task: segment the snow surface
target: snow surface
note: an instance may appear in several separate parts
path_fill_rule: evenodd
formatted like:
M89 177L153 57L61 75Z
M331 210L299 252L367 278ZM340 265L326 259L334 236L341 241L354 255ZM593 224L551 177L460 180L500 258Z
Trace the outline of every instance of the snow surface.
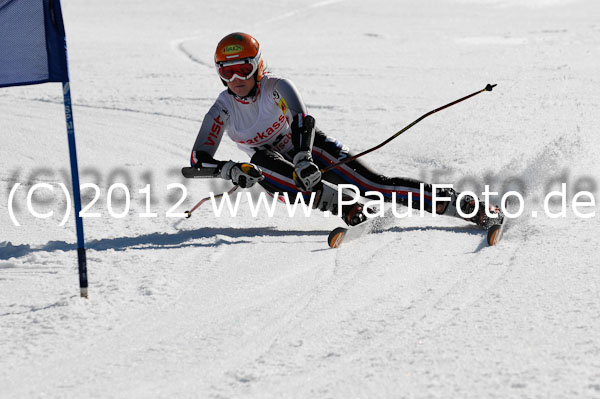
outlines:
M26 191L33 183L69 183L68 155L60 86L53 84L0 90L2 144L0 148L0 397L179 398L510 398L600 398L600 276L598 242L599 214L587 220L575 216L569 204L565 218L553 219L543 216L543 196L566 181L570 194L586 189L598 196L600 5L597 1L536 0L532 1L297 1L211 2L132 0L93 2L64 0L81 181L98 183L103 194L94 209L103 217L85 220L90 288L89 301L78 297L74 221L59 227L66 203L58 188L35 195L38 212L56 211L51 219L36 219L26 212ZM280 209L274 218L252 216L245 206L240 217L214 217L208 205L183 222L164 217L181 193L165 189L169 183L185 183L190 193L182 211L213 190L220 193L227 185L181 179L178 170L187 163L200 121L222 88L212 65L213 48L222 36L237 29L257 36L271 71L294 80L321 129L359 151L375 145L429 110L496 82L499 87L427 119L364 160L382 172L459 185L458 189L479 189L486 182L501 193L517 188L525 192L525 215L511 222L499 248L482 247L483 233L465 221L438 217L397 220L382 230L335 251L326 248L327 232L342 223L334 217L290 218ZM106 190L117 181L129 185L133 210L122 220L108 216ZM19 228L9 220L8 194L16 182L23 184L15 195ZM154 218L139 218L146 205L141 190L151 183ZM225 139L218 154L221 159L246 159ZM115 211L123 209L116 190Z

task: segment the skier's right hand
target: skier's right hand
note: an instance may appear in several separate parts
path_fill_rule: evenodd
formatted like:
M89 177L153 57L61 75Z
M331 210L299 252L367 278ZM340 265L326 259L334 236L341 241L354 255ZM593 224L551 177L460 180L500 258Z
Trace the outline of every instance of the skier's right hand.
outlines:
M262 170L257 166L251 163L237 163L233 161L228 161L222 166L220 174L223 179L231 180L235 184L243 188L249 188L258 182L263 180Z

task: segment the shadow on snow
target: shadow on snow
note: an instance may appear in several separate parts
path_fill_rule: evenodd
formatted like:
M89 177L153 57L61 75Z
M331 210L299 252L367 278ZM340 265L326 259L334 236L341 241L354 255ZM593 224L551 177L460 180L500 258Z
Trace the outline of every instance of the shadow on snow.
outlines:
M102 251L110 250L121 251L129 249L165 249L191 247L214 247L225 245L251 243L253 240L239 240L244 237L253 238L260 236L274 237L309 236L327 236L330 231L326 230L309 231L299 230L278 230L274 227L256 227L254 228L205 228L190 230L184 230L174 233L154 233L131 237L120 237L91 240L86 243L86 248L91 250ZM0 260L22 257L37 252L71 251L76 249L76 244L63 241L49 241L48 243L39 247L32 247L28 244L14 245L9 242L0 242ZM482 237L485 232L473 226L458 227L452 226L431 226L405 227L395 226L381 229L376 228L368 234L421 232L432 231L442 231L450 233L459 233ZM216 237L216 241L206 242L193 242L195 240ZM488 246L484 242L473 251L477 252Z
M259 236L276 237L305 236L321 236L329 234L328 230L315 231L293 230L278 230L273 227L257 227L255 228L204 228L192 230L185 230L174 233L154 233L131 237L120 237L91 240L86 243L86 248L98 251L113 250L120 251L128 249L163 249L189 247L206 247L247 243L253 242L249 240L241 240L229 241L228 238L237 239L245 237L251 238ZM36 252L70 251L76 249L76 244L63 241L50 241L41 247L32 247L28 244L14 245L9 242L0 242L0 260L6 260L21 257ZM192 240L217 237L216 242L209 242L199 243Z

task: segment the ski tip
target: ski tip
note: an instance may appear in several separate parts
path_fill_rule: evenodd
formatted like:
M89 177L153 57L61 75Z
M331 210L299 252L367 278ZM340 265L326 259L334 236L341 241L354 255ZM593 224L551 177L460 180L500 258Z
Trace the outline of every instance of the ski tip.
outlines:
M487 241L489 246L495 246L500 240L502 233L502 225L501 224L492 226L488 229L487 236Z
M347 229L343 228L337 228L330 233L328 239L328 243L331 249L332 248L338 248L341 244L342 243L346 233Z

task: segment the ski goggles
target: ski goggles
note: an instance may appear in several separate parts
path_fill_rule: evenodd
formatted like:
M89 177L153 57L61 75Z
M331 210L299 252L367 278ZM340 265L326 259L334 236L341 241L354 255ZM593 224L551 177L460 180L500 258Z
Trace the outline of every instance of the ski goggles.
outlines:
M246 59L242 60L227 62L217 63L217 70L219 75L223 80L227 82L231 82L235 79L247 80L257 71L258 67L258 63L256 59Z

